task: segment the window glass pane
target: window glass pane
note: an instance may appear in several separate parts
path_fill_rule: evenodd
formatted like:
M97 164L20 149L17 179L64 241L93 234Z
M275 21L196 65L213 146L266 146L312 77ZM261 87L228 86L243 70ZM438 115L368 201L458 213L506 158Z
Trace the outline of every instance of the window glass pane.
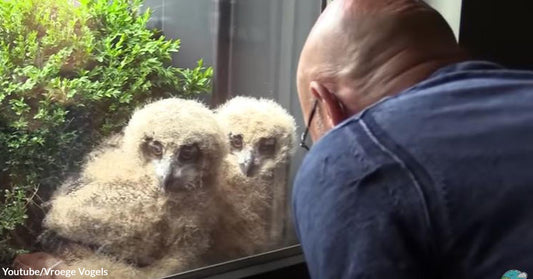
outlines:
M154 278L239 259L288 247L298 244L290 216L290 198L292 181L304 154L298 147L299 135L304 129L295 82L299 52L312 25L318 16L321 2L305 0L30 0L21 1L0 0L0 221L0 267L10 267L17 254L47 252L50 259L39 263L64 274L107 274L109 278Z

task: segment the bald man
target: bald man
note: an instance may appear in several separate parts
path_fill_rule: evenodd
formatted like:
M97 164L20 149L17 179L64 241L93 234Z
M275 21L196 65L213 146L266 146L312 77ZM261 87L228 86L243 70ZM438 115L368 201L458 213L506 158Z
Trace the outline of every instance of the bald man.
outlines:
M533 123L533 73L505 69L496 64L482 61L470 61L457 44L449 27L440 15L421 1L407 0L335 0L325 10L311 31L302 51L298 68L297 81L300 102L314 145L306 157L296 177L293 192L294 222L312 278L431 278L476 279L499 278L509 269L533 273ZM316 112L312 119L308 118L316 105Z

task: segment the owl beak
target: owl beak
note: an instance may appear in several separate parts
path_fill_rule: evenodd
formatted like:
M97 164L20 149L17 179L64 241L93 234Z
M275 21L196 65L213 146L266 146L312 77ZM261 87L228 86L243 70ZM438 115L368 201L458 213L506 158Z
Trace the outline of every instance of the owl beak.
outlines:
M167 193L178 192L185 189L184 181L183 181L181 173L181 170L173 170L171 169L168 174L164 177L162 182L161 184L161 188L164 193Z
M166 158L155 164L155 170L160 182L160 187L161 191L165 193L167 192L171 192L175 190L178 178L176 176L174 169L174 162L173 158Z
M161 186L161 190L166 193L166 192L170 192L170 191L172 187L175 183L174 184L174 179L172 174L168 174L170 175L165 176L162 182Z
M247 176L251 176L251 169L252 171L254 164L255 166L255 156L252 150L250 149L246 149L248 150L243 150L239 155L238 161L239 165L240 168L243 174Z

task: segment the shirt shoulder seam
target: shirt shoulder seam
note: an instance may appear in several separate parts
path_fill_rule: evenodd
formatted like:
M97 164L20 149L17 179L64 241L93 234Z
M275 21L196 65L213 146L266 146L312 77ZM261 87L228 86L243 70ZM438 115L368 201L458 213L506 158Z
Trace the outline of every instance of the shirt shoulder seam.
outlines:
M378 138L370 128L366 121L362 117L358 119L358 120L363 130L367 135L372 142L385 154L391 158L394 162L398 163L403 170L408 176L418 195L424 214L424 218L430 232L434 232L434 227L432 223L429 211L428 203L423 190L420 182L415 175L410 169L405 161L397 154L380 141Z

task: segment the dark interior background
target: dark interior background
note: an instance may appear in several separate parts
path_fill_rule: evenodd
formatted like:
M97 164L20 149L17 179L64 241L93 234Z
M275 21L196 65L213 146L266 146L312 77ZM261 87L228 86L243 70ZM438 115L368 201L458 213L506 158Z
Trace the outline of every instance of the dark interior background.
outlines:
M511 68L528 69L533 70L533 0L463 0L462 7L460 31L459 40L461 45L467 49L474 58L483 59L494 61Z

